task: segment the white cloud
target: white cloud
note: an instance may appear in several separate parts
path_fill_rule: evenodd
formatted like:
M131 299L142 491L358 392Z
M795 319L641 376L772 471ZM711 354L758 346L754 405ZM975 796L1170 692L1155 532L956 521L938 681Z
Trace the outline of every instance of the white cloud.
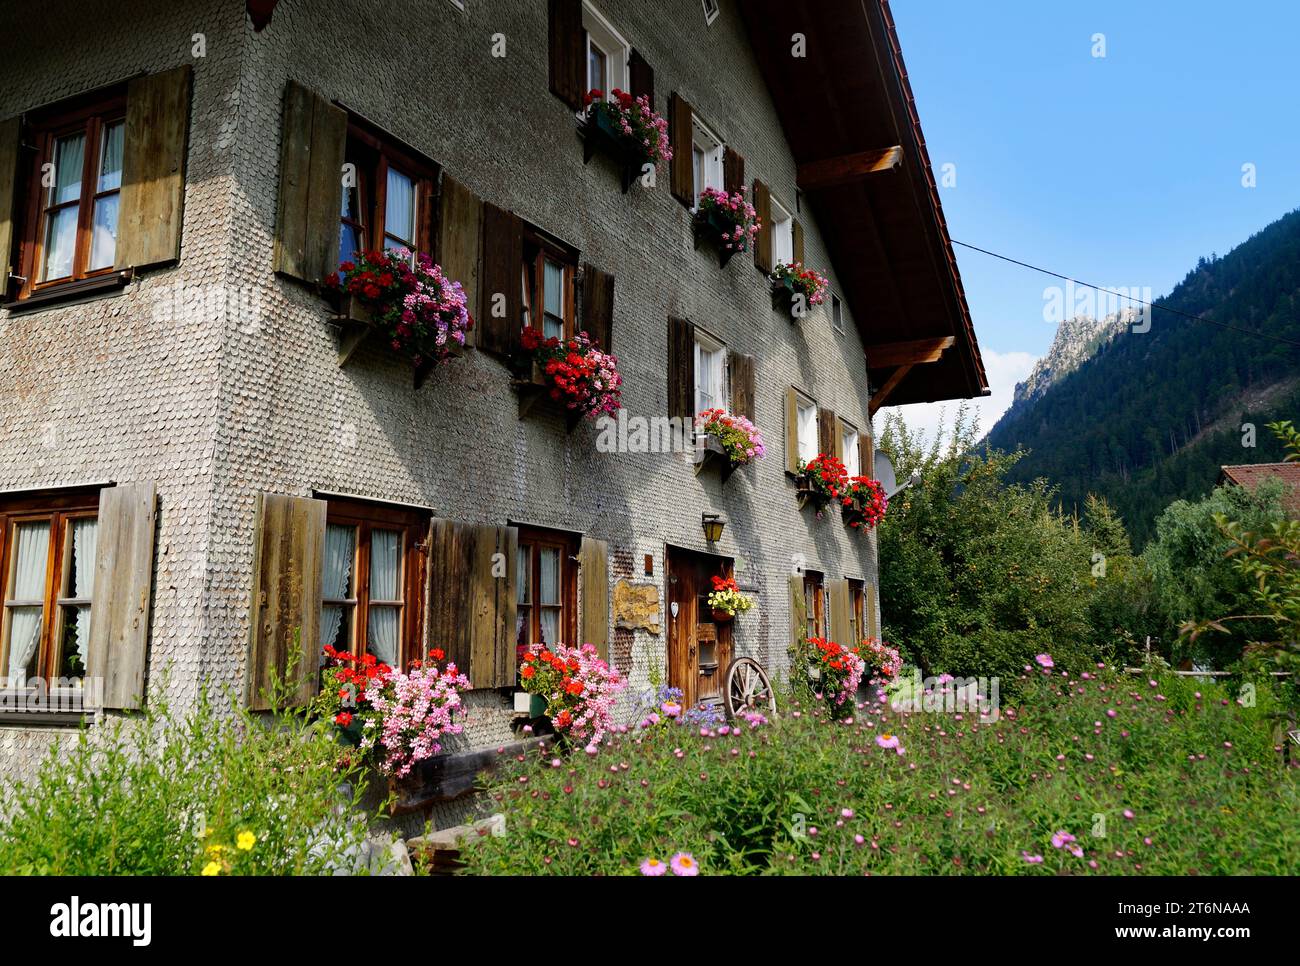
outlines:
M968 401L971 412L978 417L979 435L985 434L1011 405L1016 384L1028 376L1038 357L1021 351L1004 353L983 349L982 355L992 395ZM887 411L901 415L910 430L921 430L927 441L931 441L941 424L950 425L960 401L915 404L895 407Z

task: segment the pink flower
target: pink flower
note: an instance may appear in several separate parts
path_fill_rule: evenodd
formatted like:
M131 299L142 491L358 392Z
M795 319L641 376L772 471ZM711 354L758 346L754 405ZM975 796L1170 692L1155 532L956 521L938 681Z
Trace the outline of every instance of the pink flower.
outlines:
M1026 851L1022 851L1022 859L1028 864L1041 864L1044 860L1042 855L1032 855Z
M647 858L640 864L639 868L642 875L654 877L664 875L668 870L668 866L655 858Z
M699 873L699 865L689 853L680 852L672 857L670 864L674 875L681 876L697 876Z
M1050 654L1044 653L1036 655L1035 659L1036 663L1041 667L1050 669L1054 667L1054 662Z

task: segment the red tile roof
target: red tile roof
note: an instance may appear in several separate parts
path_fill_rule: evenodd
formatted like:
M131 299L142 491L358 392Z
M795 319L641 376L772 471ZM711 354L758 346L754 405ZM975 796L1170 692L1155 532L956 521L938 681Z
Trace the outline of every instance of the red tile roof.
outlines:
M1283 504L1289 516L1300 519L1300 462L1284 462L1282 463L1233 465L1221 467L1221 478L1237 485L1244 486L1253 490L1264 479L1280 479L1287 487L1287 492L1283 499Z

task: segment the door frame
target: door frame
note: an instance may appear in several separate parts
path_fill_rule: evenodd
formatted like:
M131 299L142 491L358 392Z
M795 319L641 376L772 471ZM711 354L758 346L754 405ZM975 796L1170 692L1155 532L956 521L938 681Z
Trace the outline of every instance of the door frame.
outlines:
M698 703L700 674L698 664L699 650L697 645L694 655L686 654L675 663L684 671L679 680L675 669L674 652L679 645L679 618L672 615L675 557L677 562L689 559L701 574L707 570L722 575L734 575L735 562L732 556L664 543L663 601L667 629L665 663L665 679L670 686L682 688L684 705L691 707ZM723 681L730 658L735 656L734 621L717 625L719 660L715 672L718 696L723 698Z

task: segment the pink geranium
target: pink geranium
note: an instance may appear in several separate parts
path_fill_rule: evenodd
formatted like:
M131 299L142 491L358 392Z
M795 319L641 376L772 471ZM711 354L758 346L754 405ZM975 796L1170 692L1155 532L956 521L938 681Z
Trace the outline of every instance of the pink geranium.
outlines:
M363 750L377 749L381 755L379 764L382 771L400 777L408 775L416 763L432 757L441 751L440 737L447 734L460 734L464 726L453 718L463 706L460 692L471 688L470 680L451 662L442 671L432 662L405 672L393 672L384 677L371 680L364 697L376 714L367 718L360 745Z

